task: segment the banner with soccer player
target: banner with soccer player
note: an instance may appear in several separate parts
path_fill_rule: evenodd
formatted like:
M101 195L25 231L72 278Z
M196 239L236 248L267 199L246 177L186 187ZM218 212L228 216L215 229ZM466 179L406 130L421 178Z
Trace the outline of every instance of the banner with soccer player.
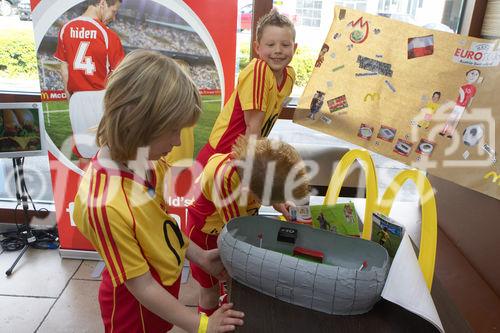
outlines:
M500 199L500 164L497 160L497 150L500 144L500 136L495 133L500 123L500 54L499 41L474 38L428 29L346 8L336 7L333 23L317 60L310 80L301 98L293 120L302 125L322 131L391 158L495 198Z
M189 73L202 94L203 114L195 128L184 130L181 135L182 146L174 148L167 159L173 163L183 159L190 160L207 140L207 136L224 101L224 92L232 91L234 83L237 11L237 1L209 0L205 1L185 0L55 0L31 0L33 22L48 145L53 189L62 250L91 250L92 246L77 230L71 218L74 197L85 166L98 149L95 143L95 130L103 113L102 104L106 79L127 53L138 48L155 50L173 58ZM179 177L174 181L182 193L172 197L170 211L182 225L185 221L185 206L189 203L182 195L190 186L190 179Z

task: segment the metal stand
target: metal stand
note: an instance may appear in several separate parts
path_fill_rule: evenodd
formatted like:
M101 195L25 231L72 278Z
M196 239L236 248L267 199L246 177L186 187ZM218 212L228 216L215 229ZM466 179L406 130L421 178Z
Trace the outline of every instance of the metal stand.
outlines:
M14 174L16 189L16 196L18 205L22 205L23 211L23 217L24 221L20 235L24 243L24 246L20 253L12 265L5 273L8 277L11 275L15 267L28 248L32 243L36 242L36 238L31 229L29 222L28 210L29 208L28 203L27 190L26 185L24 179L23 166L24 158L20 157L12 158L13 164Z

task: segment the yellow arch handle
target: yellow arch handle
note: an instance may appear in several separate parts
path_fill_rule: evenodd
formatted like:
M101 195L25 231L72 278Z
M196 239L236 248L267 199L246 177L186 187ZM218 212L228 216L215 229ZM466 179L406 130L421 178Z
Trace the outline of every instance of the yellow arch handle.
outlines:
M369 240L371 239L372 227L372 215L377 209L378 189L377 180L374 163L368 151L363 149L354 149L345 154L339 162L331 178L323 204L326 205L333 205L337 202L341 188L350 167L356 159L358 159L365 172L366 185L366 202L362 238Z
M437 241L437 217L436 204L433 190L431 185L426 176L421 172L415 169L410 170L405 170L397 174L385 192L379 204L379 212L387 216L389 216L393 203L394 199L404 183L408 180L413 180L420 196L420 201L422 213L421 240L420 243L419 263L429 290L431 290L434 273L435 262Z

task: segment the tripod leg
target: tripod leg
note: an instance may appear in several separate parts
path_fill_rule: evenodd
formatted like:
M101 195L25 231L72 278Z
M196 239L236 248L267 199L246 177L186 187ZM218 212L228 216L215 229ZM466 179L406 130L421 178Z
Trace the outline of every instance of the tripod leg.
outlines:
M19 255L18 256L12 265L5 273L8 276L12 275L11 274L18 262L27 250L29 248L29 244L26 244Z

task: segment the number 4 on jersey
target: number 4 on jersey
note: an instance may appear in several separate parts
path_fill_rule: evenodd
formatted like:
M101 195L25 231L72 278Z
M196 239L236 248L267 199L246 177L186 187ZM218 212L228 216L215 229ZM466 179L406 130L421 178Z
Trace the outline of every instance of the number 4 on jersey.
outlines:
M93 61L91 56L85 56L85 55L90 44L90 42L86 41L82 41L79 45L76 56L74 60L73 66L74 70L84 70L86 75L93 75L96 70L95 64Z

